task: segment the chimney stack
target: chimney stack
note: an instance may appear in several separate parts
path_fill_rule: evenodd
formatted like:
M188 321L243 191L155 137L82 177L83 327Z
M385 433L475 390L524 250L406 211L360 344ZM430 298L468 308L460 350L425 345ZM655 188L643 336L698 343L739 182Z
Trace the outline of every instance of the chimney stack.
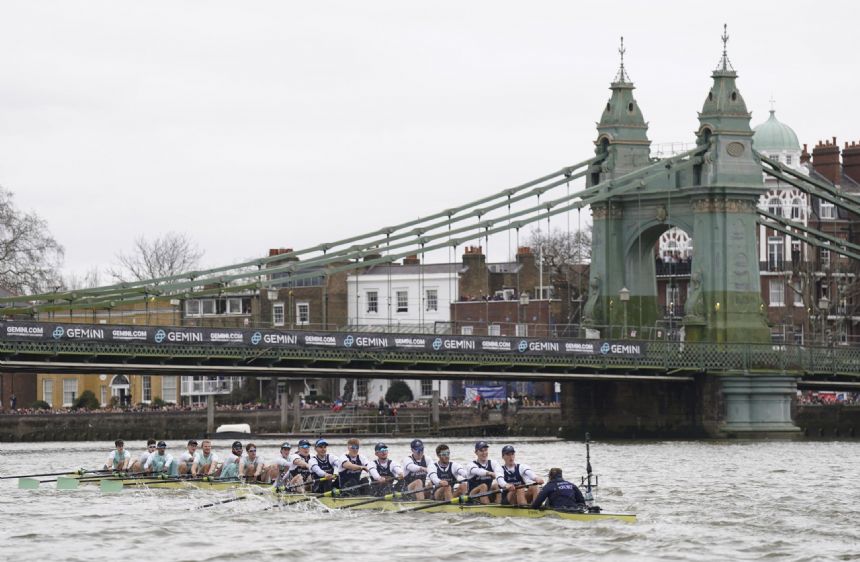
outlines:
M420 259L416 256L418 255L411 255L404 258L403 259L403 265L420 265Z
M820 140L814 148L812 154L812 159L813 169L837 186L840 182L842 172L840 158L840 151L836 141L836 137L833 137L833 143L826 141L822 143Z
M842 153L843 173L860 184L860 145L853 140L850 145L846 142Z
M803 148L802 152L800 156L800 163L802 164L809 163L811 159L811 155L808 151L808 146L805 142L805 144L803 144Z

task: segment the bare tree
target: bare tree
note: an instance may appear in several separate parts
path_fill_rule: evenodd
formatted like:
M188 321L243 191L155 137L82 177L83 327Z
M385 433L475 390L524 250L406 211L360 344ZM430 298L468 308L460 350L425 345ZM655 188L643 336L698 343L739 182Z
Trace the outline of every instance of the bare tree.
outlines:
M203 253L192 239L187 234L170 232L149 241L142 235L135 240L133 252L127 254L121 252L116 257L118 264L109 270L110 275L119 281L145 280L168 276L190 271L197 268Z
M584 230L568 232L557 229L547 232L532 230L528 244L543 257L544 267L548 267L553 275L559 274L564 275L566 269L575 265L589 263L591 255L591 225L588 225Z
M63 289L69 291L99 287L101 284L101 273L98 267L94 267L81 274L69 273L64 276L62 281Z
M62 262L64 252L62 247L52 236L45 221L34 213L24 213L15 207L12 192L0 187L0 286L12 292L20 294L36 293L55 288L61 284L59 268Z

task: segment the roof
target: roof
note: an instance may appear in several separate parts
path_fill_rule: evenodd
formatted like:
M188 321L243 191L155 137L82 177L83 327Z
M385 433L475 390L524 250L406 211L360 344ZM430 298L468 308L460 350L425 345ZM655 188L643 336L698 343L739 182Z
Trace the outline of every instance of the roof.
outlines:
M776 152L787 151L800 151L800 146L797 136L791 127L779 121L775 116L775 110L770 110L770 116L767 121L754 127L753 144L754 148L759 151L772 151Z
M389 265L389 264L374 265L365 270L357 271L358 275L388 275L389 271L392 275L445 274L456 274L464 269L463 265L458 263L448 264L426 264L406 265L394 263ZM351 276L357 272L350 272Z

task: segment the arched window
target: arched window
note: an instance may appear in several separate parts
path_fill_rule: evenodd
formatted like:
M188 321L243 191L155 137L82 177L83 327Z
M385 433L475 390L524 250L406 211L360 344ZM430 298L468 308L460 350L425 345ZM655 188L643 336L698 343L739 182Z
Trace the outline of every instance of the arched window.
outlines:
M803 201L799 198L794 198L791 203L791 220L801 220L803 217Z
M777 216L782 216L782 204L781 200L777 197L771 197L768 201L767 205L769 214L770 213Z

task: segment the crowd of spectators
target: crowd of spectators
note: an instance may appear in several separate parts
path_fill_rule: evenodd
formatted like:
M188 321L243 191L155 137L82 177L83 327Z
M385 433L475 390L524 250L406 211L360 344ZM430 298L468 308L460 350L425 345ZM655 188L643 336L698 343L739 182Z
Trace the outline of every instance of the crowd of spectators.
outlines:
M798 394L798 403L802 405L831 405L835 404L850 405L860 405L860 392L832 392L804 391Z

